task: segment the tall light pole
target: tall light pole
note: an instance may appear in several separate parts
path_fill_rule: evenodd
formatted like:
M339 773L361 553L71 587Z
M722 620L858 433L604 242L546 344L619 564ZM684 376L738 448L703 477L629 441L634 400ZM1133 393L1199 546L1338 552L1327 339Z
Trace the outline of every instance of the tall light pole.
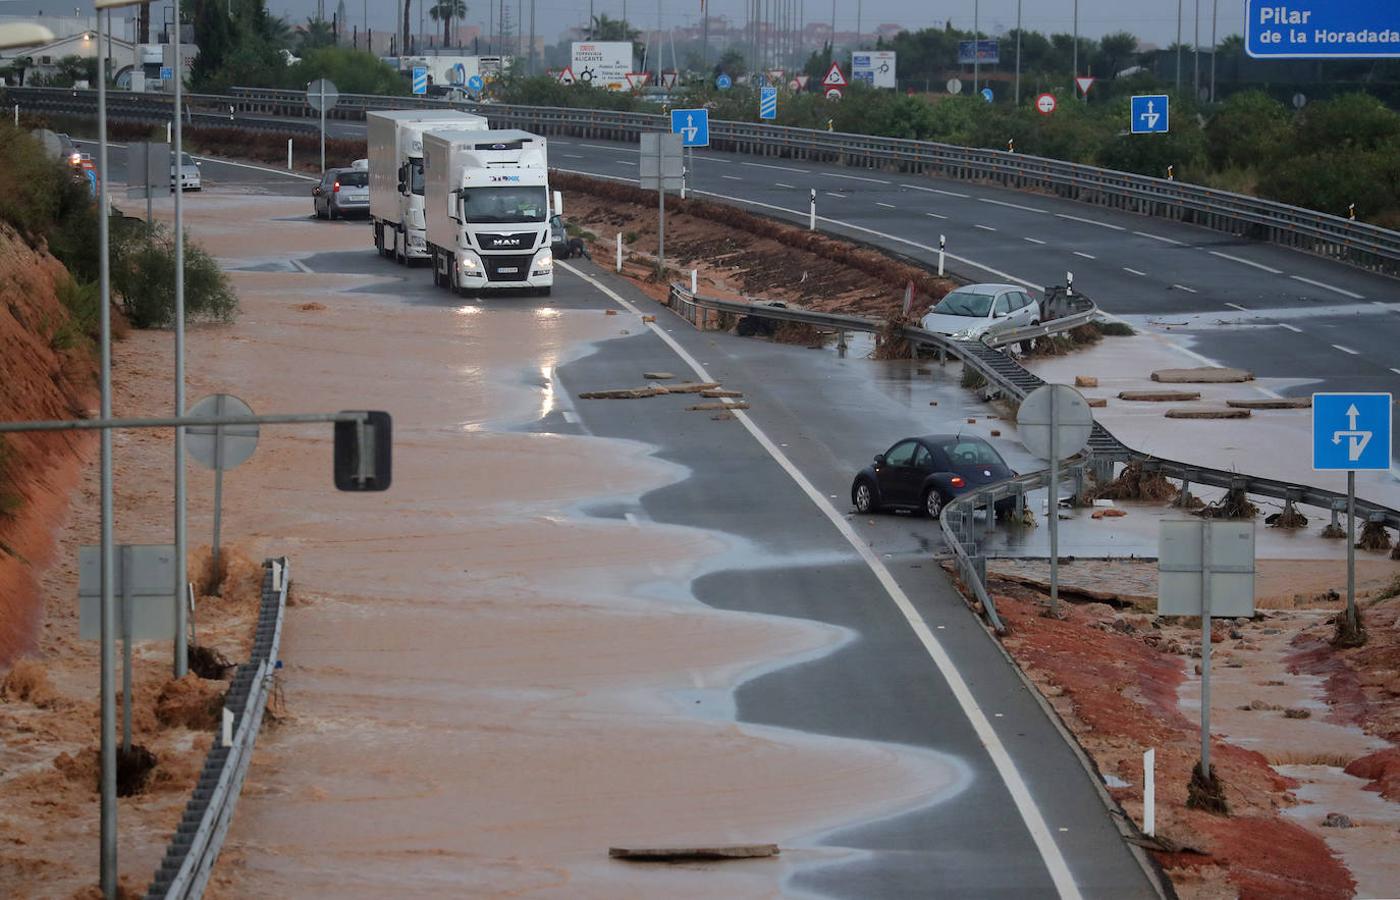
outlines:
M1016 64L1014 98L1015 105L1019 106L1021 86L1021 57L1022 35L1022 0L1017 0L1016 51Z
M1219 0L1213 0L1211 27L1211 37L1212 45L1210 75L1210 102L1214 103L1216 99L1216 62L1218 54L1217 33L1218 5Z
M979 89L980 67L980 18L980 0L974 0L974 20L973 39L974 73L973 94L976 95Z
M1182 38L1183 10L1184 0L1178 0L1177 30L1176 41L1176 75L1175 82L1178 95L1181 89L1182 69Z
M1078 0L1074 0L1073 11L1073 50L1072 63L1073 73L1071 87L1072 92L1077 91L1078 67L1079 37L1078 26L1078 13L1079 5ZM1087 102L1087 93L1084 98Z
M1200 28L1200 0L1195 0L1194 7L1193 55L1194 59L1193 94L1193 100L1199 100L1200 82L1200 65L1199 50Z

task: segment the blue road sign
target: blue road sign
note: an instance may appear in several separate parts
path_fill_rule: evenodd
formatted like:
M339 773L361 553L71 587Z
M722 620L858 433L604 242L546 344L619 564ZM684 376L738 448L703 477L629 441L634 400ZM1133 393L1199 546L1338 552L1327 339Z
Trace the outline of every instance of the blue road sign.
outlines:
M1371 0L1291 0L1285 5L1277 0L1247 0L1246 21L1246 51L1253 58L1359 58L1400 57L1400 24L1394 3Z
M715 83L718 90L729 90L732 86L732 79L728 74L722 73L717 76Z
M466 82L467 89L473 92L479 92L483 90L484 86L484 82L482 78L478 73L469 77Z
M778 91L777 87L762 87L760 92L759 113L759 118L769 120L776 119L777 111Z
M988 103L992 103L994 99L994 91L989 87L985 87L981 89L980 93L983 99Z
M708 109L671 109L671 132L682 135L682 147L709 147L708 122Z
M1169 99L1167 95L1143 95L1131 97L1130 129L1132 134L1142 134L1165 133L1169 132Z
M972 65L979 62L983 64L999 64L999 41L994 39L984 39L976 41L959 41L959 65Z
M159 70L159 76L161 81L171 80L173 77L173 68L162 66Z
M1389 470L1391 463L1392 395L1388 393L1314 393L1313 398L1313 469L1318 470Z
M416 95L427 94L428 78L428 71L426 67L414 67L412 71L412 92Z

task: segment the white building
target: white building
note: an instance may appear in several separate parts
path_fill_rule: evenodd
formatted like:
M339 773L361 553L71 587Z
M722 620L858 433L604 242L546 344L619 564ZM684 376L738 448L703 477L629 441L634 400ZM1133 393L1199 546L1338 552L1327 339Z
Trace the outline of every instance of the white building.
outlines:
M81 31L58 39L45 45L8 51L7 59L26 57L33 62L25 71L26 84L35 75L51 76L57 73L59 61L66 57L96 58L99 54L96 31ZM132 42L106 35L103 40L110 62L111 71L119 82L126 78L137 64L136 46Z

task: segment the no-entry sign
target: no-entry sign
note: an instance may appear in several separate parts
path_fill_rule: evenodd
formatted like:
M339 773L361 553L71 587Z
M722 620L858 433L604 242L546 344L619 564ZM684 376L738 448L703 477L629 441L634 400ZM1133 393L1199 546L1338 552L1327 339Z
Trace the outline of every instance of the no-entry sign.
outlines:
M1051 114L1055 111L1057 104L1056 98L1051 93L1043 93L1038 95L1035 101L1036 109L1042 114L1047 116Z

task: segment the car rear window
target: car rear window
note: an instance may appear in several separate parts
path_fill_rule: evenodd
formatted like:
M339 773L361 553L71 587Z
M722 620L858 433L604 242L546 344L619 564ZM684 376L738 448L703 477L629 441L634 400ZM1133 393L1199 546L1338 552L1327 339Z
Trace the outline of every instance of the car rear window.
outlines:
M1003 464L1002 460L991 446L981 441L969 440L958 440L941 443L940 448L952 464L997 465Z
M343 187L366 187L368 183L367 178L367 173L358 171L341 172L336 178Z

